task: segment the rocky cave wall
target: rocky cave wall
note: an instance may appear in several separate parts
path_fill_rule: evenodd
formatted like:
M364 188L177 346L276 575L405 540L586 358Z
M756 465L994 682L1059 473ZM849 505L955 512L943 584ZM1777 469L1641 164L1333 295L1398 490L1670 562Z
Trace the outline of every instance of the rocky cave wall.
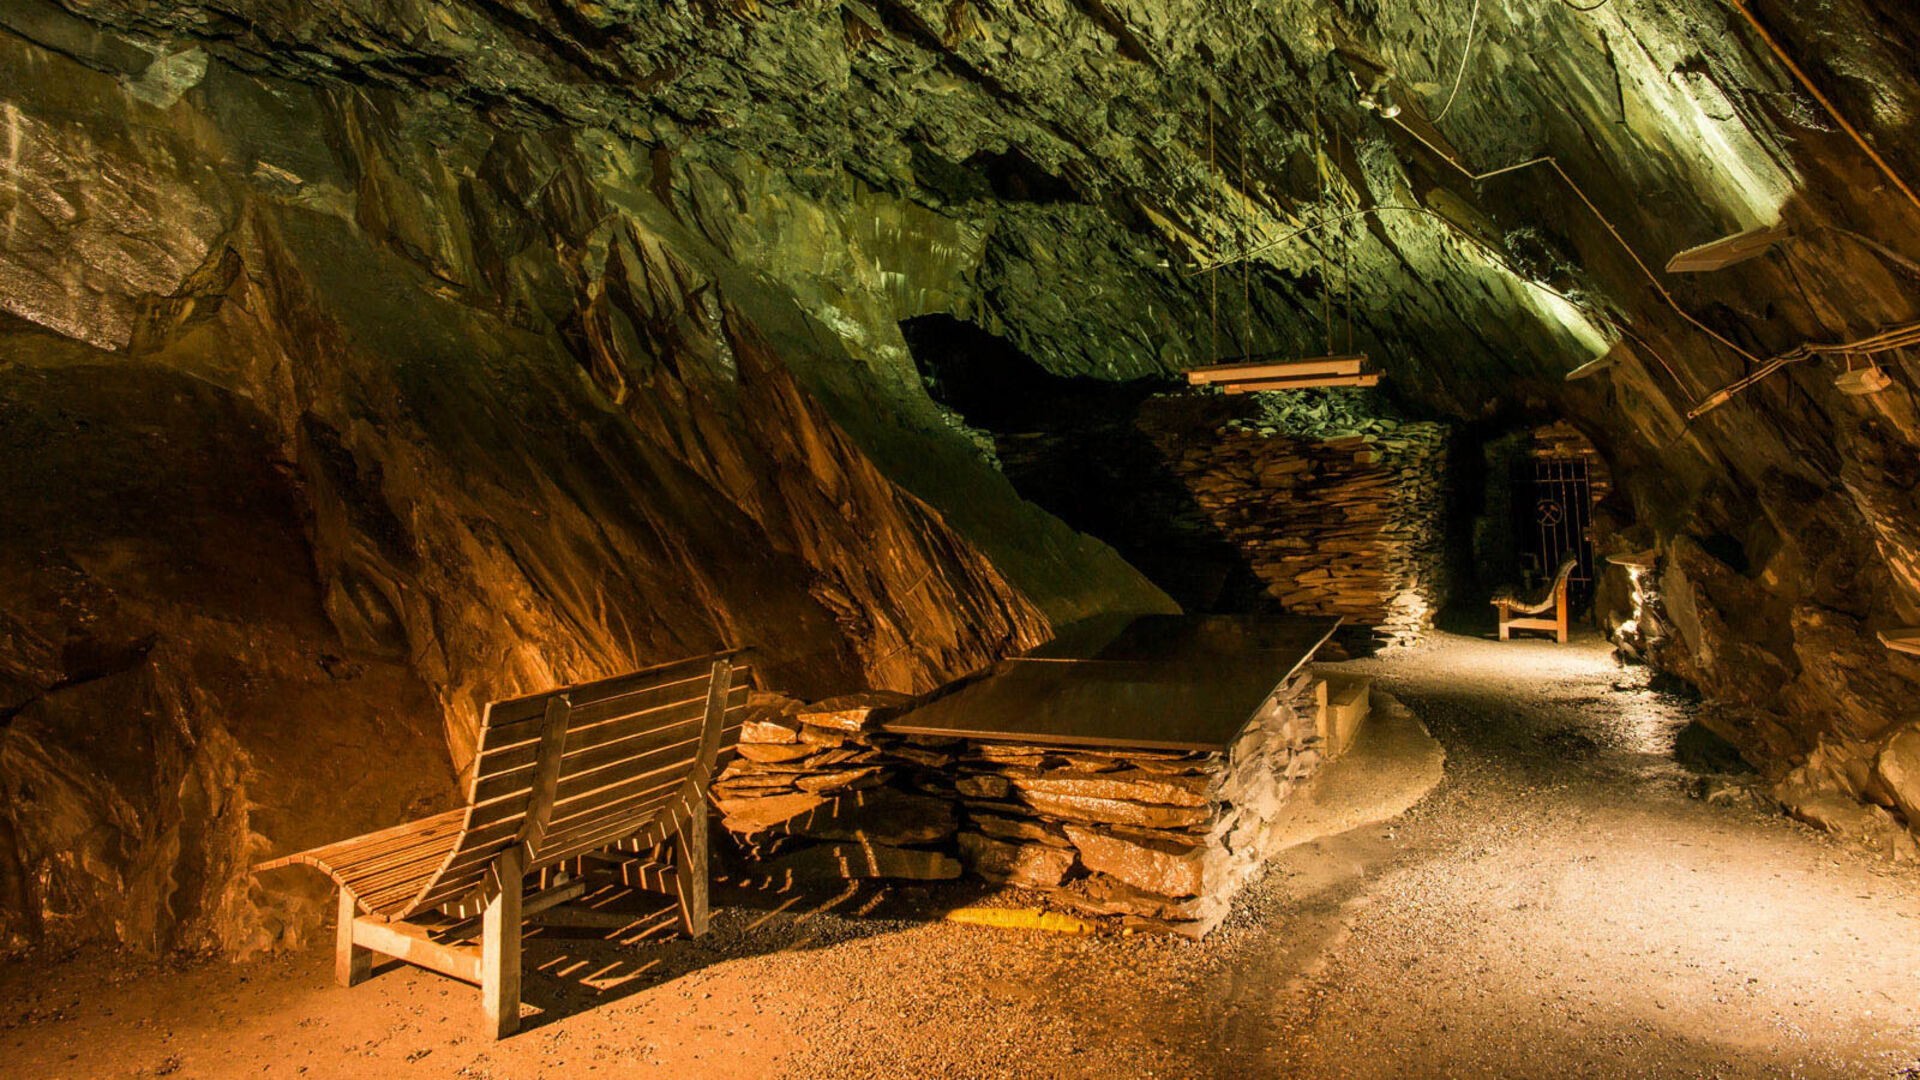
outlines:
M83 937L244 946L300 923L238 882L247 834L289 845L445 796L478 702L489 694L754 635L795 693L855 683L921 686L1080 613L1168 602L1109 552L1016 500L975 445L924 393L897 322L943 311L1006 338L1055 373L1127 380L1250 352L1369 351L1405 409L1485 425L1567 418L1601 449L1622 489L1607 542L1657 550L1675 635L1655 659L1717 699L1720 730L1830 825L1902 838L1920 810L1907 761L1920 661L1883 650L1872 631L1920 623L1920 368L1908 352L1882 356L1894 386L1866 398L1840 394L1828 359L1792 364L1697 420L1686 415L1762 361L1807 342L1844 342L1916 319L1920 214L1786 71L1729 0L1424 4L1406 0L1210 0L483 3L466 0L17 0L0 9L6 231L0 264L10 460L5 574L25 601L5 608L0 904L15 939L42 933L51 910ZM1919 10L1896 0L1748 1L1900 176L1920 176ZM297 805L269 742L328 738L348 773L380 725L452 751L447 775L367 782L342 821L268 821L267 804ZM1724 273L1687 278L1652 270L1672 251L1779 218L1792 243ZM371 728L286 725L275 678ZM1563 373L1619 342L1611 369L1571 384ZM155 751L113 749L103 714Z
M953 229L880 198L853 222L799 204L762 223L749 212L780 194L744 192L720 172L684 172L606 133L508 130L383 89L262 79L199 53L176 63L45 11L33 38L0 34L7 237L0 259L0 421L8 464L0 473L0 582L0 921L7 944L108 939L142 949L221 947L243 951L306 934L320 914L315 882L249 884L250 861L451 805L486 700L725 646L755 646L766 684L810 697L869 686L920 691L1047 637L1051 620L1111 606L1165 610L1169 602L1108 552L1026 506L960 442L943 454L936 429L894 479L876 460L887 440L861 444L793 373L808 362L844 373L833 394L892 399L844 346L875 306L878 331L945 299L933 286L890 297L885 282L916 259L940 276ZM711 234L773 262L782 241L807 254L840 245L861 269L835 275L851 313L831 330L706 237ZM937 501L997 544L993 559L948 522Z

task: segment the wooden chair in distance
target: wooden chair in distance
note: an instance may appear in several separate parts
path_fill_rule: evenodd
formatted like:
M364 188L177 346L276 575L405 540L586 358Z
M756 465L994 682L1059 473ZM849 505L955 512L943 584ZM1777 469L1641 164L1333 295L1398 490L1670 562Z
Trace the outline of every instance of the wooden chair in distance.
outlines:
M737 650L644 669L634 673L491 703L485 709L465 807L263 863L255 872L299 864L323 870L339 885L336 978L347 987L367 978L376 952L480 986L487 1034L498 1039L516 1031L519 1023L522 919L584 895L611 870L625 884L673 895L685 933L701 936L708 924L706 788L729 730L736 743L747 697L747 670Z
M1551 584L1538 596L1529 600L1520 599L1509 590L1497 591L1491 602L1498 610L1498 634L1501 641L1509 641L1512 629L1552 631L1560 644L1569 641L1569 608L1568 597L1570 578L1579 561L1577 555L1569 555L1561 564Z

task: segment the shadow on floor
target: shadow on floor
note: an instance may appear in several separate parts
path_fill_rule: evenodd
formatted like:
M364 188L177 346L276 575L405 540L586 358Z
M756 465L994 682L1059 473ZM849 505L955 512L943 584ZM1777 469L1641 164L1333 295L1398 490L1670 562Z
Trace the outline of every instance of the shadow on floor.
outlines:
M522 1031L535 1030L571 1016L595 1010L723 960L813 948L894 932L906 923L938 921L949 911L974 904L1005 891L983 882L775 881L718 873L713 880L714 925L706 937L691 939L680 930L676 905L671 897L621 886L606 887L575 902L532 915L523 942L523 1004L536 1011L522 1018Z

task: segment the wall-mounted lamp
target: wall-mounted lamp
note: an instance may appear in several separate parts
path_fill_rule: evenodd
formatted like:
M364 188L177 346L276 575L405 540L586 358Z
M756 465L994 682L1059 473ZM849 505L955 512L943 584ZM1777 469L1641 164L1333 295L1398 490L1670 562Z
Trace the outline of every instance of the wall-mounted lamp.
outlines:
M1569 371L1564 377L1567 382L1582 380L1613 366L1618 360L1625 347L1623 343L1616 343L1588 361Z
M1920 628L1896 628L1879 631L1878 637L1888 649L1905 653L1920 655Z

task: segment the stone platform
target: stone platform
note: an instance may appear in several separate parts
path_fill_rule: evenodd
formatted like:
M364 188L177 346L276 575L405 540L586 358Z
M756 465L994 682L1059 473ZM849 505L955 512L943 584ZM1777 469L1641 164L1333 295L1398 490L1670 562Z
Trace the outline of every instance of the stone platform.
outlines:
M738 758L719 775L714 791L745 876L772 882L851 878L952 879L965 872L989 882L1043 891L1051 904L1132 927L1202 936L1224 916L1231 897L1272 854L1292 791L1349 743L1368 709L1365 680L1318 676L1308 663L1337 621L1155 617L1078 626L1027 657L1012 660L925 703L874 694L821 703L769 705L744 730Z

